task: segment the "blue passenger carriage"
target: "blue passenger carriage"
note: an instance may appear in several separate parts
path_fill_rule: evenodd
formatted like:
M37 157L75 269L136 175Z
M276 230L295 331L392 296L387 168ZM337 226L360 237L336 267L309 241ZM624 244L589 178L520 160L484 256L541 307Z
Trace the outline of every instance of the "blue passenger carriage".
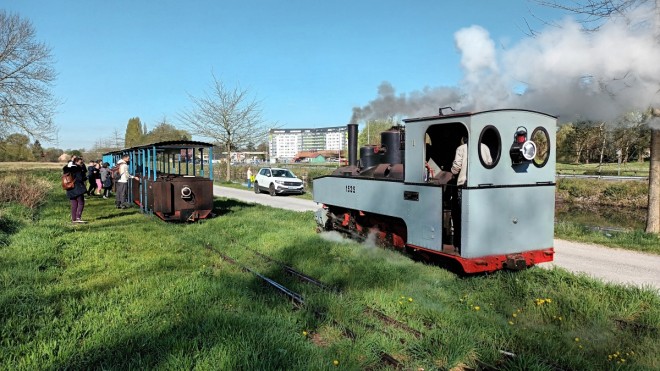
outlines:
M137 204L144 213L153 214L166 221L194 221L211 217L213 209L213 183L212 144L195 141L166 141L138 146L110 153L104 155L104 161L114 164L125 154L130 155L129 172L141 180L133 179L129 182L129 201Z

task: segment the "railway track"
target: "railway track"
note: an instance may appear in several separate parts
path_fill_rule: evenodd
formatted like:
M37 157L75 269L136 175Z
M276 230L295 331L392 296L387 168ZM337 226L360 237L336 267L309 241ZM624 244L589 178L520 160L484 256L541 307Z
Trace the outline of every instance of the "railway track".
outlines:
M353 342L358 341L360 337L351 328L330 317L328 313L311 307L305 300L304 296L281 283L240 262L215 248L209 244L205 244L207 249L217 255L224 261L260 279L292 302L297 309L308 309L319 321L327 321L340 330L343 336ZM313 288L335 295L341 293L341 289L325 283L296 269L290 265L250 248L245 248L256 256L266 261L280 266L284 273ZM394 328L413 335L417 340L424 337L423 333L371 306L365 305L362 311L365 315L376 319L386 327ZM405 365L395 357L383 351L378 351L377 356L381 366L397 369L405 369ZM357 323L363 327L373 331L379 331L387 335L392 334L367 322L358 320ZM490 365L479 361L478 369L484 371L498 370L497 366ZM498 351L506 358L512 359L518 357L514 353L503 350ZM553 371L563 371L562 369L554 365L549 365ZM468 371L475 370L465 366L463 370ZM405 343L405 339L400 339L401 344ZM444 344L436 343L436 347Z
M308 305L303 295L287 287L281 283L261 273L255 269L239 262L235 259L207 244L206 248L218 256L224 261L239 268L244 272L252 274L274 289L292 302L296 308L306 308L311 311L318 320L328 320L328 313L315 309ZM304 283L329 293L334 294L341 293L340 289L324 283L319 280L304 273L285 263L252 249L248 248L253 254L271 263L279 265L285 273ZM362 313L378 320L386 326L401 330L411 334L418 339L423 337L422 332L414 329L402 322L370 306L365 306ZM393 356L383 351L379 351L378 355L381 365L397 369L403 369L403 363ZM345 337L354 342L358 339L356 332L336 320L331 319L331 323L339 329ZM363 321L357 321L362 327L388 334L388 332ZM400 339L401 343L405 343L405 339Z

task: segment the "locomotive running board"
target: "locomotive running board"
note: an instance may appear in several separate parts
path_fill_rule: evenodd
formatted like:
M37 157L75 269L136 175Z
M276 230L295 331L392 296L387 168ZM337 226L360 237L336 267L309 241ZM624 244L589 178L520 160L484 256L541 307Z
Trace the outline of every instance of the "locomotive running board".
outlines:
M540 250L534 250L511 254L501 255L494 255L475 258L464 258L457 255L449 254L412 245L406 245L414 252L419 250L449 259L453 260L460 264L464 272L470 274L491 272L502 269L519 270L527 268L543 262L549 262L553 260L554 248L552 247Z

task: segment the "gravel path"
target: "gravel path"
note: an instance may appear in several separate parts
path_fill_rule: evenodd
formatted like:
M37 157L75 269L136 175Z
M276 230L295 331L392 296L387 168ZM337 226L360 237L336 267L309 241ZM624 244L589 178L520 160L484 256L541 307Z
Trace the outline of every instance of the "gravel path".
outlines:
M656 255L569 241L554 239L555 252L554 261L550 263L545 263L538 265L544 268L560 267L574 273L582 273L606 282L652 288L660 292L660 255ZM250 203L257 203L274 207L298 211L316 211L320 206L312 201L289 196L280 196L272 197L267 194L256 194L252 191L224 187L214 186L214 196L230 198Z
M607 282L644 287L650 287L660 290L660 255L648 254L616 248L610 248L597 245L554 239L555 253L553 262L540 264L541 267L548 268L555 266L560 267L575 273L583 273Z

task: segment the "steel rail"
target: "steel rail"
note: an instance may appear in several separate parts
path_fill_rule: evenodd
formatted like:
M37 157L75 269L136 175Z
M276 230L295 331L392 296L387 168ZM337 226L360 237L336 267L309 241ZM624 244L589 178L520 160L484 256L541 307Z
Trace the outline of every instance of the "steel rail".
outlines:
M281 265L285 271L287 273L301 280L302 282L309 283L325 290L333 292L340 292L337 288L332 287L310 276L303 273L280 261L255 250L247 248L255 254L271 262ZM366 305L364 312L367 314L377 318L386 324L396 327L412 334L417 338L420 338L424 335L419 331L415 330L406 324L376 309Z
M303 307L305 303L303 296L275 281L244 265L239 263L234 259L212 247L209 243L205 248L217 254L224 260L238 267L243 270L256 276L290 298L296 305ZM287 267L286 272L291 271L290 273L306 282L310 283L325 290L333 290L330 286L326 285L319 281L296 270L285 264L256 251L248 248L250 250L262 257L273 262L280 264ZM379 351L379 359L384 365L399 369L403 366L397 359L385 352ZM356 336L352 330L333 319L332 323L340 328L345 336L355 342ZM318 317L326 317L325 314L313 309L314 314ZM406 327L407 326L386 315L381 313L384 317L390 318L391 322L400 324ZM376 313L380 313L376 309L367 308Z
M264 254L255 250L247 248L255 254L271 262L281 265L286 273L291 275L306 283L314 285L324 290L333 292L337 292L340 290L336 288L328 285L310 276L305 274L286 264L278 260Z
M305 302L303 296L275 281L246 266L239 263L234 259L216 250L212 246L208 245L207 246L208 249L216 253L224 260L232 264L237 266L243 270L247 272L251 273L256 276L282 293L291 299L296 305L300 306L304 306Z

